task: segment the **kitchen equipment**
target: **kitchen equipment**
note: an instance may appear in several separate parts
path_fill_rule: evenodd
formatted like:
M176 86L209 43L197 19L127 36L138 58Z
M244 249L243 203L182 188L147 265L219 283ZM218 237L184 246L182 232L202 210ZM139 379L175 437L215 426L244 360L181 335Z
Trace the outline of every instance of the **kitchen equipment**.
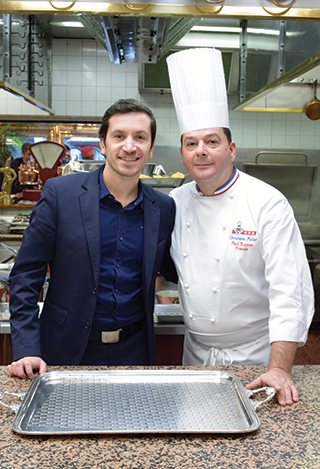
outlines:
M141 174L151 177L152 177L154 170L156 166L154 163L147 163L144 167L141 172Z
M180 304L176 304L170 303L172 304L155 304L154 313L153 315L155 324L172 324L170 323L178 324L183 323L183 316L181 311Z
M320 100L317 99L317 80L315 80L314 83L314 98L306 103L305 108L304 106L304 111L307 117L312 120L318 120L320 117Z
M9 321L10 319L9 303L7 302L0 302L0 320L3 321Z
M255 158L255 163L243 163L243 171L271 185L276 188L285 195L293 209L297 221L303 221L307 220L311 213L312 193L317 173L317 166L308 164L308 160L306 155L302 153L293 153L278 151L260 151Z
M46 180L55 176L56 168L61 157L65 150L64 145L51 141L41 141L30 146L30 150L33 156L39 167L40 178L43 184L44 184Z
M259 402L249 401L253 391L248 392L235 375L223 372L203 370L151 370L62 371L46 373L38 376L33 380L26 394L17 396L24 399L20 405L6 405L2 400L7 393L1 392L1 403L17 413L13 421L13 430L18 433L33 435L48 435L102 433L107 434L158 433L243 433L255 431L259 428L260 422L255 412L258 406L272 398L276 391L272 388L262 388L268 396L265 400Z

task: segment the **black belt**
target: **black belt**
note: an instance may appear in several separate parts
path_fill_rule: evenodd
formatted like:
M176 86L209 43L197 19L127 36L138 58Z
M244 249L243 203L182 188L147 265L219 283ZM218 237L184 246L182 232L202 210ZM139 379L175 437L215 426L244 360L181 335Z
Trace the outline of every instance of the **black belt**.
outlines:
M89 337L89 341L92 341L104 343L116 343L124 339L133 335L143 329L145 323L145 319L143 318L138 321L129 325L114 331L110 331L92 332Z

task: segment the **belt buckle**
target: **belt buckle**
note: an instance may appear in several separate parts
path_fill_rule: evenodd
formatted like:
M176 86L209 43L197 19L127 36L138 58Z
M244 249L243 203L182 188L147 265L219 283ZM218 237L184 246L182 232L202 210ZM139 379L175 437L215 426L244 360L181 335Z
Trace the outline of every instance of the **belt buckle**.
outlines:
M102 331L101 334L101 342L106 344L109 343L115 343L119 342L120 338L120 333L122 330L123 329L119 329L115 331Z

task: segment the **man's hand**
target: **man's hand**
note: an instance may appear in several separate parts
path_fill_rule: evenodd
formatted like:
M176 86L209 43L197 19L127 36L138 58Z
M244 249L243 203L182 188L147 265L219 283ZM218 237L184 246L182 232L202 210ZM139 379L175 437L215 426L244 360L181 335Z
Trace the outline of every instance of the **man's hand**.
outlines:
M273 368L269 370L269 371L247 385L246 388L251 390L262 387L267 386L271 386L275 388L277 392L278 401L280 405L290 405L294 402L298 402L298 392L293 383L291 379L289 374L285 371L279 368Z
M281 341L272 343L270 360L268 372L264 374L246 386L250 390L266 386L271 386L275 388L277 392L278 401L280 405L290 405L294 402L298 402L298 392L293 383L290 376L293 363L297 347L297 342L284 342Z
M15 362L13 362L9 365L7 367L8 372L13 376L21 378L25 378L34 379L34 371L39 371L39 374L45 373L47 370L47 366L45 362L39 357L35 356L31 356L29 357L25 357Z

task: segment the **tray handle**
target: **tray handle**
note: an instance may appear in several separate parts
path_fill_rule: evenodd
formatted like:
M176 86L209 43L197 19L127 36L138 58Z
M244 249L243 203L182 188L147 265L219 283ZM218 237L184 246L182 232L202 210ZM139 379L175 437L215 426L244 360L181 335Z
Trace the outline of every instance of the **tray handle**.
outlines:
M272 399L276 393L276 392L275 388L271 387L261 387L263 388L259 388L252 390L246 389L248 396L249 397L250 397L256 393L263 391L265 391L265 392L267 395L266 399L263 400L258 402L251 402L255 410L261 405L268 401Z
M9 408L16 413L17 413L20 407L21 403L12 405L5 404L2 400L4 398L5 394L15 396L20 398L21 400L22 401L26 393L25 392L21 393L16 393L4 391L0 391L0 404L8 408Z

